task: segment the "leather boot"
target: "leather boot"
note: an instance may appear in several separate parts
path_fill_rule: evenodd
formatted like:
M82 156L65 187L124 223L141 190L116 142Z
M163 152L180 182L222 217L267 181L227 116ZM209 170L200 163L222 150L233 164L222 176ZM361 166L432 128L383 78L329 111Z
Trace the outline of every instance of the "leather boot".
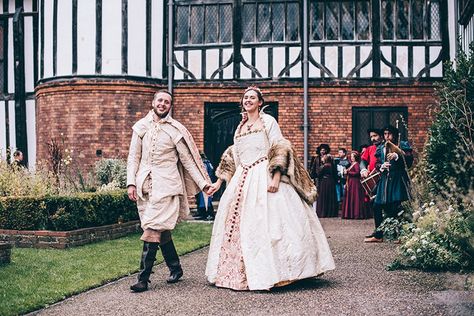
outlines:
M149 277L152 272L153 265L156 259L156 255L159 247L159 243L144 242L143 247L142 255L140 265L140 271L138 277L138 282L130 287L131 290L135 292L142 292L148 290Z
M161 250L166 264L170 271L170 276L167 280L167 283L176 283L183 275L183 271L179 259L177 252L172 239L166 243L161 245Z

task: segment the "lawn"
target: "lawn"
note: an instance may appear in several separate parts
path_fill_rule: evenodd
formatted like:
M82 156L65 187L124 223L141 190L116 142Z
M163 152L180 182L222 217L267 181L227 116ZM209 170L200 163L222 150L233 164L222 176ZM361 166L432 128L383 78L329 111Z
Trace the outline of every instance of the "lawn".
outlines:
M36 310L70 296L101 285L124 276L137 272L142 246L139 233L122 238L64 250L12 248L12 262L7 265L0 266L0 315L16 315ZM184 254L205 246L209 244L211 235L212 225L204 223L182 223L173 231L173 238L179 254ZM160 254L156 263L161 263L163 260Z

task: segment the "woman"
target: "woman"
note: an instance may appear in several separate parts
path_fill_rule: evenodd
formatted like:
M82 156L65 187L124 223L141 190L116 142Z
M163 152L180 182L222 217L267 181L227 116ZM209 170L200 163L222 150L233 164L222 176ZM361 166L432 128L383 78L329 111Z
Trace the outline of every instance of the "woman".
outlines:
M322 166L319 171L317 175L319 185L318 188L318 196L316 204L316 212L319 217L338 217L338 206L336 192L336 182L337 172L333 163L332 155L327 154L327 155L322 156L321 163L322 161Z
M354 150L351 154L351 165L345 172L348 178L347 183L347 187L346 192L343 203L342 210L342 218L347 219L364 219L368 218L367 209L366 211L365 194L363 188L360 181L360 155Z
M264 101L261 91L255 87L249 87L242 98L243 118L234 135L234 145L227 149L216 172L218 179L208 190L208 194L212 194L219 189L223 181L227 181L227 187L221 198L213 229L206 272L209 282L217 286L237 290L267 290L274 287L288 284L296 280L318 276L326 271L334 269L334 262L325 235L317 217L310 206L316 197L316 190L306 171L297 158L289 142L285 140L275 119L259 110Z

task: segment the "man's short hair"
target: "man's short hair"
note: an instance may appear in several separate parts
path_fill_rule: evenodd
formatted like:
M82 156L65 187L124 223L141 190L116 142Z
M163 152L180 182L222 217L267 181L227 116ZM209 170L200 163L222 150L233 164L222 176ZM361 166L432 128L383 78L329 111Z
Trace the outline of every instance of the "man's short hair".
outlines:
M18 157L23 154L22 151L18 150L15 150L13 154L13 157Z
M163 93L168 94L171 98L171 104L173 101L173 94L169 91L165 89L160 89L162 90L158 90L154 95L154 99L156 98L159 93Z
M338 151L343 151L345 155L346 153L347 155L347 150L344 148L338 148Z

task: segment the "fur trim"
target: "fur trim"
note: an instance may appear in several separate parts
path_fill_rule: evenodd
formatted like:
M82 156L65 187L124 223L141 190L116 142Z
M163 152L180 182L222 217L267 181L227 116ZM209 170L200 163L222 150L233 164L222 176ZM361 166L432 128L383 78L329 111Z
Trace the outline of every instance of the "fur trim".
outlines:
M217 177L229 183L236 169L235 163L233 155L233 146L229 146L223 154L219 165L217 168L215 173Z
M312 206L317 197L317 189L303 165L299 160L294 149L288 140L282 139L273 145L270 149L268 154L269 164L269 172L272 173L279 169L282 174L287 176L289 180L289 184L293 186L302 199Z

